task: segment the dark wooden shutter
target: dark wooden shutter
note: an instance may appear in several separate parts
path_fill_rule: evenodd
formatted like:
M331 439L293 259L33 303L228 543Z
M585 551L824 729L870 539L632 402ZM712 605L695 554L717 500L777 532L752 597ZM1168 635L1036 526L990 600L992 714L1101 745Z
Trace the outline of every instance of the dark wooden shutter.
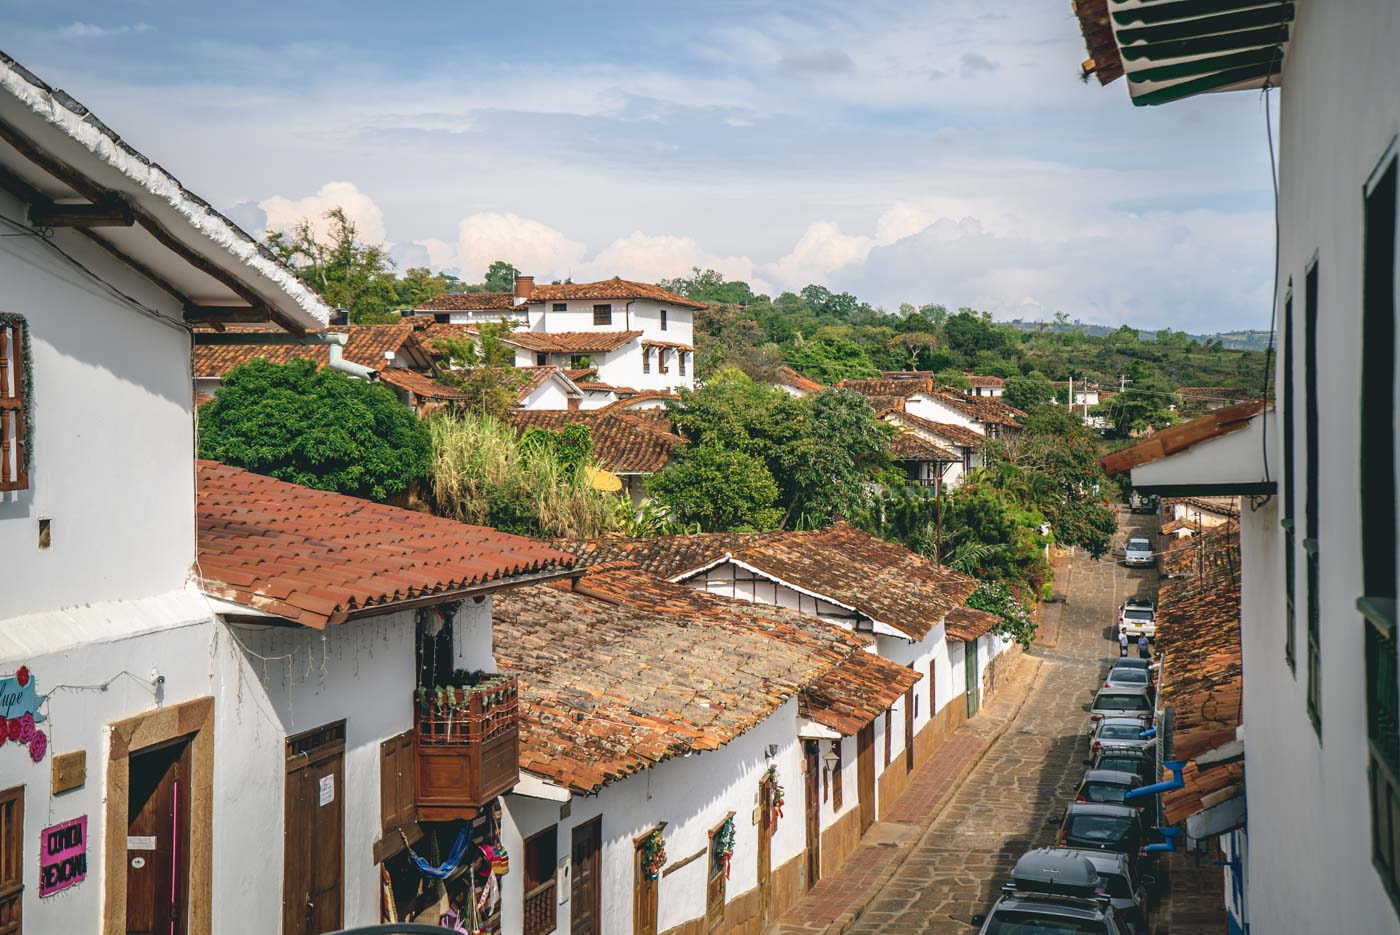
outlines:
M0 491L22 490L29 486L26 458L25 384L24 325L13 319L0 320Z
M24 861L23 857L24 807L23 786L9 789L0 794L0 935L19 935L22 927L21 913L22 909Z
M892 707L885 710L884 717L884 766L889 767L892 756Z
M413 757L412 732L408 731L382 742L381 747L381 778L380 782L382 827L385 835L396 834L396 830L417 820L415 800L415 771Z
M1303 543L1305 552L1308 593L1307 602L1307 711L1315 729L1320 736L1322 729L1320 643L1320 485L1321 456L1318 355L1317 351L1319 314L1319 269L1316 263L1306 272L1304 301L1305 331L1304 365L1305 375L1305 439L1307 466L1307 479L1305 497L1305 536Z
M552 826L524 840L523 917L523 935L546 935L556 929L556 896L557 826Z
M1296 563L1296 518L1295 495L1296 461L1295 448L1294 331L1293 302L1291 288L1284 302L1282 417L1284 487L1283 494L1283 516L1286 590L1285 625L1285 660L1291 669L1296 668L1295 629Z

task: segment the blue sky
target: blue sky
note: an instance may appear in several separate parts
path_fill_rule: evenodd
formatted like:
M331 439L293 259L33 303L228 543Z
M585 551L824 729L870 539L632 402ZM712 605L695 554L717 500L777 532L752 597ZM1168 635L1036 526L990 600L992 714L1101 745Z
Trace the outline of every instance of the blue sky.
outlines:
M1268 325L1273 227L1262 103L1256 91L1214 95L1159 108L1133 108L1121 81L1104 88L1077 78L1085 51L1067 0L885 2L455 3L81 3L0 0L0 48L89 106L136 146L255 232L342 204L366 236L389 243L401 267L429 263L478 279L490 259L505 258L540 278L667 277L709 266L773 292L817 281L892 309L902 302L976 306L1002 317L1047 318L1058 310L1091 321L1202 331Z

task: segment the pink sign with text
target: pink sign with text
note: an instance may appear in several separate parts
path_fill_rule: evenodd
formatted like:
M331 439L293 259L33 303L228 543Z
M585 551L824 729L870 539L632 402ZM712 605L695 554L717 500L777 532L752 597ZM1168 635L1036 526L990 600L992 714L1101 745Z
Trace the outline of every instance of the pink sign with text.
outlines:
M39 896L44 898L81 882L86 878L87 864L87 832L88 816L84 816L44 829L41 834Z

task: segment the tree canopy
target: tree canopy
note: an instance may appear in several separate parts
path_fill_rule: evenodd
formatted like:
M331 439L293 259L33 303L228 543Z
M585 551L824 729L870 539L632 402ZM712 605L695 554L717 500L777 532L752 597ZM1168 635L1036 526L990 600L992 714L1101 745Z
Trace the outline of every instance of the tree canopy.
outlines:
M430 445L428 429L389 389L328 369L320 369L310 360L295 360L280 365L257 359L228 372L213 402L206 404L200 411L199 455L301 485L381 501L403 494L428 471Z

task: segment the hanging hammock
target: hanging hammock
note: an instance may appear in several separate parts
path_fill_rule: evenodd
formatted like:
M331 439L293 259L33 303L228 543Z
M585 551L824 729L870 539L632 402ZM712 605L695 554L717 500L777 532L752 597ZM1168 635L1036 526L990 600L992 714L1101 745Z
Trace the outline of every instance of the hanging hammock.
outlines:
M468 825L460 829L447 858L443 863L437 866L430 865L427 860L416 853L409 844L406 835L404 835L405 846L411 859L421 874L445 880L455 874L471 843L472 826Z

